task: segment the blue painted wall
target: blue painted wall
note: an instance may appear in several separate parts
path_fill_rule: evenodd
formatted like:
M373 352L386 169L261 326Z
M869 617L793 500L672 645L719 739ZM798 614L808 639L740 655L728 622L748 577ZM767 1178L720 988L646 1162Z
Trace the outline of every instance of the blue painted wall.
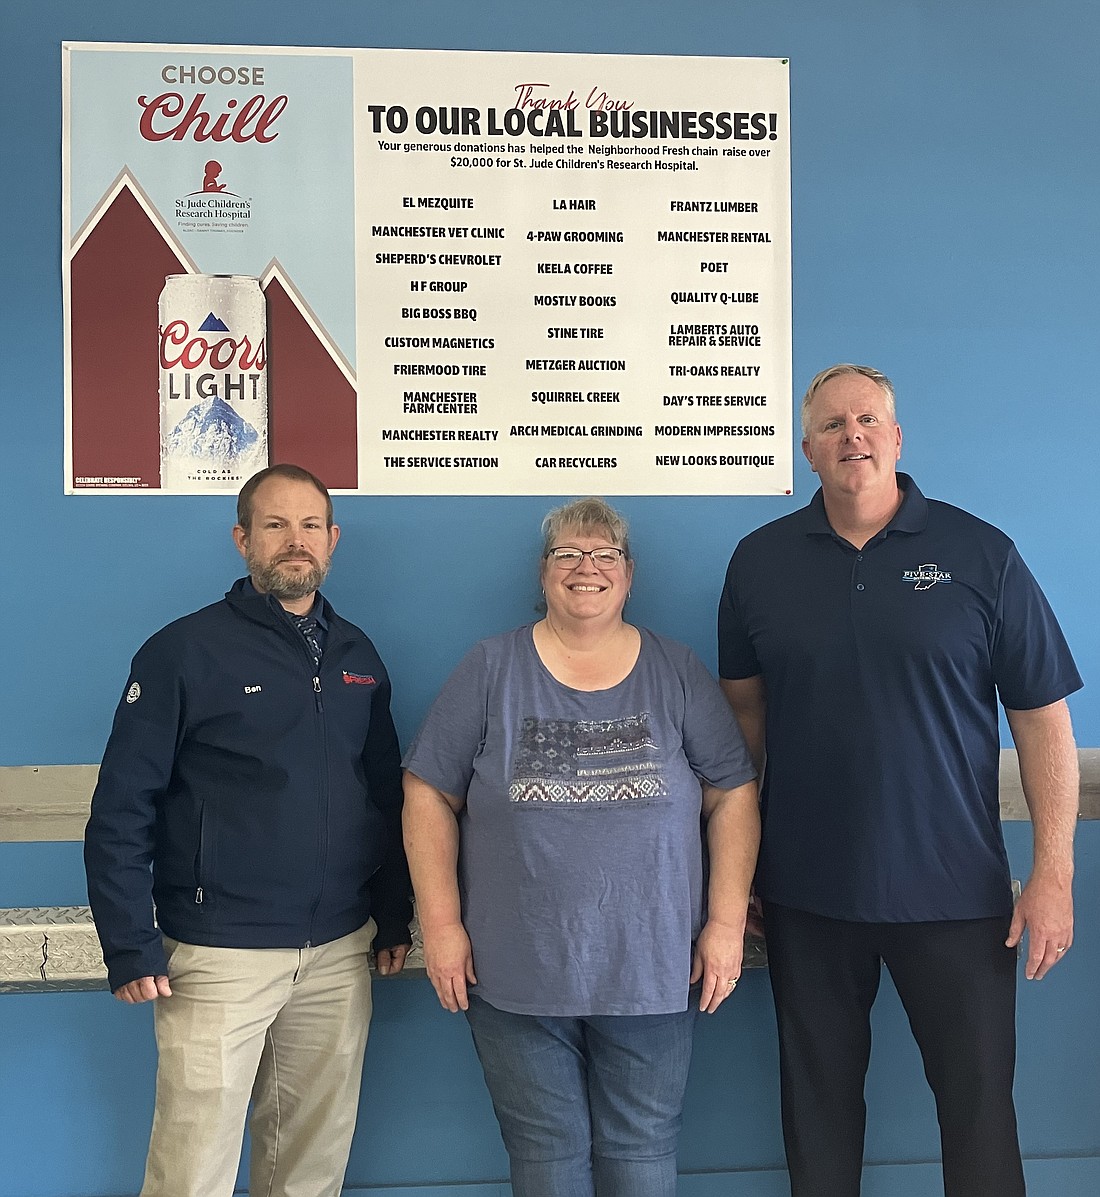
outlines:
M795 386L833 360L873 361L896 380L907 466L926 492L970 509L1011 532L1057 609L1088 681L1100 658L1096 620L1099 405L1100 141L1095 134L1100 13L1088 0L987 4L957 0L680 0L562 0L557 4L271 0L159 7L133 0L54 0L40 5L0 5L0 152L4 222L0 245L0 476L8 584L0 588L0 765L77 763L98 760L130 654L157 626L217 596L237 573L230 499L63 497L60 267L60 43L62 39L780 56L792 59ZM395 675L398 730L407 739L444 676L471 641L531 617L540 499L351 499L337 500L344 535L329 591L337 607L369 629ZM151 1109L154 1064L149 1011L122 1008L100 993L0 997L0 1196L97 1197L136 1192ZM506 1164L463 1023L439 1010L425 981L379 984L361 1123L348 1180L357 1189L405 1184L411 1197L439 1197L460 1181L481 1197L503 1197ZM1094 1012L1100 965L1094 919L1100 904L1100 827L1081 829L1078 945L1048 981L1021 989L1019 1104L1032 1193L1047 1197L1100 1192L1100 1036ZM764 976L754 975L700 1032L681 1153L686 1197L782 1195L774 1032ZM713 664L713 609L727 557L741 534L809 499L813 478L798 466L795 498L624 499L639 557L632 618L687 641ZM876 1010L877 1048L869 1082L868 1197L905 1197L937 1191L935 1117L902 1011L887 991ZM76 845L0 845L0 906L85 900ZM1081 744L1100 745L1100 709L1095 688L1071 700ZM1027 873L1028 828L1007 829L1016 875Z

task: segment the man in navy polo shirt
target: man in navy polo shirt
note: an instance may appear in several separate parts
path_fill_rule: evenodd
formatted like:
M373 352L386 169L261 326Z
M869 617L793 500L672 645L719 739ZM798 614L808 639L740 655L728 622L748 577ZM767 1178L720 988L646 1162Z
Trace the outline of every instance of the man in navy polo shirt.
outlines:
M860 1193L871 1010L885 962L909 1017L938 1106L946 1197L1017 1197L1025 1192L1012 1095L1015 1049L1016 948L1027 930L1026 978L1041 979L1072 944L1072 845L1078 802L1078 762L1065 698L1083 683L1043 594L1007 535L955 507L925 498L911 479L895 470L902 444L890 381L870 366L836 365L815 376L802 403L803 449L822 486L808 506L745 537L732 557L719 608L719 650L721 681L759 766L767 756L762 794L763 836L756 887L762 900L780 1041L783 1122L792 1197L855 1197ZM998 698L1006 710L1034 829L1034 866L1014 911L998 807Z

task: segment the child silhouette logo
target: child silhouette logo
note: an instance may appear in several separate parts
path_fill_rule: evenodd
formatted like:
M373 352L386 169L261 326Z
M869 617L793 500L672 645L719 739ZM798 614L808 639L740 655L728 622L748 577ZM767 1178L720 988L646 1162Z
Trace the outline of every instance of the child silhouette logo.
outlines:
M220 192L225 190L226 185L223 183L216 182L222 170L221 164L215 160L211 160L206 163L204 174L202 189L203 192Z

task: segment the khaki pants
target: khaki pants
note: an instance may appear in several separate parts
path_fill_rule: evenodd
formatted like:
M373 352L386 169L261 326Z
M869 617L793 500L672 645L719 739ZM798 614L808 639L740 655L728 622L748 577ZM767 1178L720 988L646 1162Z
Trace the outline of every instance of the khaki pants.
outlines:
M252 1099L250 1197L339 1197L354 1130L371 1003L368 955L376 929L372 920L355 933L322 946L299 949L240 949L194 946L165 938L172 996L155 1000L155 1024L159 1058L153 1126L141 1197L232 1197L248 1106Z

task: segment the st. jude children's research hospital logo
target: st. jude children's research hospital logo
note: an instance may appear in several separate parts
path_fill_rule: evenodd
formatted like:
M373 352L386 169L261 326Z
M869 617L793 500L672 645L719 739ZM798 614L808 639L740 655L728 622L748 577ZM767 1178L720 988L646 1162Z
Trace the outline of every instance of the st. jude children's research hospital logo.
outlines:
M950 584L952 580L951 573L940 569L935 563L921 564L913 570L904 570L901 577L902 583L914 583L914 591L921 591L930 589L938 583Z
M221 163L216 160L208 160L204 166L201 188L175 199L175 218L181 222L195 222L196 227L202 226L203 221L216 222L212 227L244 227L252 216L252 200L229 190L226 183L221 180L223 168Z

